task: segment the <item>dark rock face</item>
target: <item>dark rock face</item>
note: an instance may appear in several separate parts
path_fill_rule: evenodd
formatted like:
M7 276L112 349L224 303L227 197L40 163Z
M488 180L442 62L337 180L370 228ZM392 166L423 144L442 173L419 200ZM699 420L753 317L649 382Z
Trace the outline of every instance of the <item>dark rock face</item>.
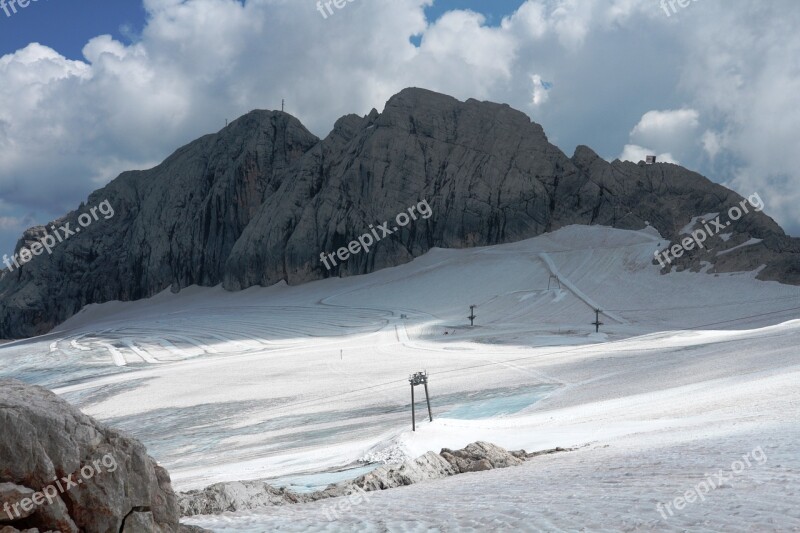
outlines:
M153 170L125 173L89 198L86 206L53 223L75 222L84 210L107 199L116 211L113 219L101 220L18 269L0 272L0 339L42 334L90 303L147 298L171 286L175 291L193 284L211 286L221 283L231 291L283 281L296 284L329 276L361 274L407 262L434 247L464 247L496 244L528 238L572 224L593 224L640 230L648 222L673 243L685 237L679 233L695 216L726 211L743 200L739 195L693 172L672 164L608 163L586 147L579 147L571 159L549 143L542 128L506 105L470 100L466 102L425 90L408 88L389 100L383 113L342 117L328 137L320 141L291 116L278 112L253 111L215 135L208 135L184 147ZM761 269L758 278L800 284L800 239L789 238L764 212L751 212L726 230L726 239L715 235L709 246L674 260L668 268L699 270L706 261L714 272ZM416 220L327 271L319 254L333 253L386 220L392 230L395 216L425 200L433 215ZM43 227L29 230L17 247L42 237ZM761 242L718 255L755 238Z
M24 337L49 330L90 303L114 300L134 300L151 296L171 286L176 289L195 284L214 286L220 282L225 262L233 246L264 200L286 178L286 168L319 141L295 119L282 113L253 112L232 123L222 134L206 136L179 150L158 167L148 171L126 172L104 188L92 194L84 207L51 224L57 227L70 222L73 229L78 226L78 216L107 199L115 212L112 218L101 217L76 235L55 246L52 255L43 255L0 278L0 338ZM34 239L35 235L30 229L17 248ZM44 228L36 228L36 234L41 234Z
M142 444L98 423L45 389L5 379L0 381L0 507L0 530L7 531L23 530L73 532L145 531L164 532L188 531L178 524L179 512L176 497L171 487L169 475L148 456Z

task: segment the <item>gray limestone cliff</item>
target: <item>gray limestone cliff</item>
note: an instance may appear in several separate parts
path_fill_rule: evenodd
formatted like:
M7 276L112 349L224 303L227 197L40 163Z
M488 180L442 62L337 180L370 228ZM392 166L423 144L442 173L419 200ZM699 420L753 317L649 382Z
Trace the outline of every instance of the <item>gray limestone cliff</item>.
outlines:
M126 172L90 196L85 205L52 224L78 226L77 217L106 199L114 208L114 217L99 220L19 269L0 271L0 338L19 338L44 333L91 303L147 298L169 287L176 291L193 284L237 290L284 281L297 284L330 276L362 274L407 262L434 247L469 247L517 241L573 224L602 225L625 229L642 229L649 221L668 241L679 242L682 228L700 215L725 212L744 198L694 172L673 164L647 165L616 161L609 163L583 145L570 158L549 142L542 128L524 114L505 105L473 100L463 101L422 89L407 89L390 99L382 113L342 117L324 140L317 139L289 114L254 110L219 132L186 145L153 170ZM726 272L759 270L758 279L800 284L800 239L790 238L766 213L753 211L710 240L706 248L688 253L665 268ZM386 220L392 233L375 244L369 253L359 253L328 271L319 254L334 252ZM433 213L394 231L394 216L424 201ZM16 248L42 237L45 228L28 229Z

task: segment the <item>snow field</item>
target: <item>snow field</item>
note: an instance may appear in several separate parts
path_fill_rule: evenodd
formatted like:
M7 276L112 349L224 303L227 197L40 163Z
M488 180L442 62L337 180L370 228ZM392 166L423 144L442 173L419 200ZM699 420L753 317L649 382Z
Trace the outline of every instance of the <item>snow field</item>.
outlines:
M650 229L636 232L594 227L571 227L515 244L467 250L434 250L411 263L365 276L228 293L218 288L189 288L176 295L166 292L145 301L90 306L49 335L0 347L0 374L48 386L95 417L135 435L170 472L177 490L203 487L214 482L253 479L312 484L332 471L362 466L361 459L414 457L443 447L456 448L483 439L514 450L577 446L579 451L538 458L523 467L459 477L376 494L334 524L321 515L322 502L261 513L198 519L197 523L218 531L319 530L409 531L448 530L619 530L760 531L798 528L796 511L784 507L788 494L797 496L797 421L800 375L800 288L755 280L752 273L710 275L685 272L661 275L651 259L662 239ZM759 445L781 461L748 470L733 488L717 489L709 500L665 521L654 508L694 485L703 468L721 467ZM435 421L410 432L408 374L425 369L429 371ZM604 310L602 331L595 335L593 306ZM469 304L478 304L476 327L468 328ZM552 272L558 272L563 287L547 287ZM424 506L431 510L428 520L413 511Z

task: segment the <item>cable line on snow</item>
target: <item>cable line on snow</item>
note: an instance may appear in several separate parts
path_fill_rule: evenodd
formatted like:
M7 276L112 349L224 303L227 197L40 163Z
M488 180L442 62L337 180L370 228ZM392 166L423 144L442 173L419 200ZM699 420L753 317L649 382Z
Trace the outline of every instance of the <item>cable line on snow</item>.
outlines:
M583 345L571 348L501 361L484 363L453 369L436 372L437 376L500 365L553 355L559 355L582 351L588 351L594 349L606 349L607 345L627 342L631 339L622 339L614 342L597 345ZM264 413L279 411L299 406L320 403L352 394L372 390L391 385L405 387L407 380L394 380L383 383L322 397L286 404L262 411ZM747 319L773 315L793 311L799 311L800 307L752 315L734 319L673 330L675 332L687 331L709 326L741 321ZM616 350L616 352L640 352L656 350L661 350L665 348L660 347L656 348L641 348Z

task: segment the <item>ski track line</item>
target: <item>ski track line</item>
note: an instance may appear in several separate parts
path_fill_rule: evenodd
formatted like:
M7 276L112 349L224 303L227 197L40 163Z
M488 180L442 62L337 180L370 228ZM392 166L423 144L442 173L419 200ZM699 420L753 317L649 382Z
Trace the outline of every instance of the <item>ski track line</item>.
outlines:
M199 340L184 336L180 335L169 335L174 339L182 340L196 347L206 353L214 354L218 354L220 352L212 347L206 344Z
M109 351L116 366L127 366L127 362L123 354L115 347L110 344L102 342L97 343Z
M558 277L562 284L564 285L578 297L593 309L602 309L602 307L580 290L567 278L562 276L552 259L546 252L542 252L537 255L545 263L552 274ZM601 312L605 315L621 324L630 325L630 322L624 319L615 313L607 312Z
M85 335L80 335L74 339L70 341L70 345L74 348L80 351L91 351L93 350L89 347L83 346L78 343L78 340L84 337L86 335L84 334Z
M155 358L145 351L136 345L133 340L123 340L124 344L145 361L151 364L162 364L162 362Z
M192 356L182 349L176 346L168 340L163 338L156 339L156 342L167 350L183 359L189 359L197 356Z
M260 342L258 348L247 344L241 340L237 340L226 337L220 334L207 332L206 333L207 336L218 339L224 343L229 343L240 346L242 349L242 351L251 351L255 349L260 349L262 345Z
M545 383L557 383L564 386L564 383L559 380L555 379L540 371L523 367L512 362L498 361L490 357L487 357L476 354L478 356L472 360L488 363L490 367L492 365L509 368L522 373L530 375ZM395 334L399 343L404 347L413 351L433 351L439 353L447 353L446 347L436 347L430 346L426 347L422 347L416 342L411 340L408 335L405 323L395 324ZM500 350L496 355L506 355L510 356L516 354L510 354Z

